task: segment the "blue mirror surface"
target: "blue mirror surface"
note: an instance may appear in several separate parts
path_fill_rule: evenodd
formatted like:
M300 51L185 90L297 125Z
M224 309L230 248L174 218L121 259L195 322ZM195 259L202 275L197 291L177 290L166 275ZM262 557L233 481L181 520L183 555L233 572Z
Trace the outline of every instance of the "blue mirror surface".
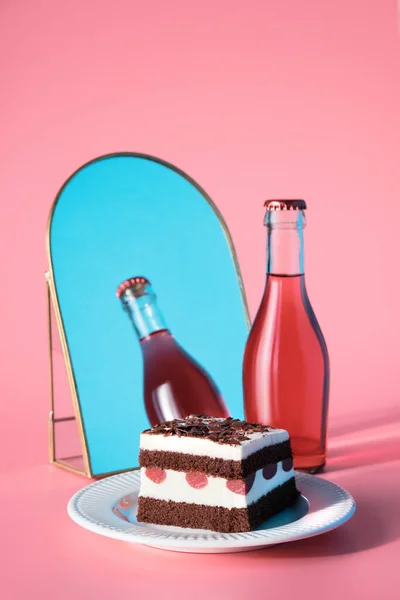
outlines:
M232 415L243 419L242 378L242 357L248 333L248 318L240 278L224 224L206 194L187 176L174 167L151 157L132 154L119 154L100 158L84 166L69 179L59 193L50 219L49 234L49 251L56 294L71 363L92 473L96 475L134 468L137 464L140 431L149 426L143 403L142 356L137 337L116 296L116 288L125 278L141 275L149 279L157 295L159 306L170 330L177 340L210 374L218 385Z

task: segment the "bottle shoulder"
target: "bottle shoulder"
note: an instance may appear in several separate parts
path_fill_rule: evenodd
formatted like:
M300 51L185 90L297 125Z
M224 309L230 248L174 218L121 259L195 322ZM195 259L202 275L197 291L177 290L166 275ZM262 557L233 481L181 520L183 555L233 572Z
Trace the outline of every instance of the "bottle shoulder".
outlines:
M252 324L249 335L246 350L250 348L258 352L261 346L265 344L276 346L295 344L300 345L308 340L312 343L312 339L321 346L322 351L326 353L326 343L305 286L304 276L299 277L277 278L268 278L263 297Z

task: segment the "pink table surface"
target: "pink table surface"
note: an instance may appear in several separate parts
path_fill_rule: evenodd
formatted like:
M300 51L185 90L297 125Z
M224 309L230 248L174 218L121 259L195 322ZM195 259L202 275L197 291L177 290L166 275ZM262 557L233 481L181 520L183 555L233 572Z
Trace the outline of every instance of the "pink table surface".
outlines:
M399 598L400 519L399 514L400 482L400 455L398 434L394 425L382 425L373 429L332 438L329 467L323 476L345 487L356 498L357 508L355 515L348 523L334 531L314 538L252 552L220 555L202 555L168 552L106 538L81 528L69 519L66 510L68 499L89 481L46 464L35 464L2 472L0 501L2 542L1 585L5 599L39 598L44 599L172 598L243 598L258 595L279 598L362 598L366 600L382 597L388 599Z

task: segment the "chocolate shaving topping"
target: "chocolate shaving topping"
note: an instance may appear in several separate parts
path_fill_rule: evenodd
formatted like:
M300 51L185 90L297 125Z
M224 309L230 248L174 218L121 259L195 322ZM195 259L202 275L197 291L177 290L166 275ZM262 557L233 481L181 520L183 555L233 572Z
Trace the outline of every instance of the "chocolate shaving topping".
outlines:
M250 439L249 435L255 433L267 433L275 430L274 428L256 423L251 423L230 417L224 419L202 415L191 415L183 419L176 419L159 424L142 432L148 434L156 434L168 436L174 435L178 437L199 437L208 439L217 443L232 445L240 445L240 443Z

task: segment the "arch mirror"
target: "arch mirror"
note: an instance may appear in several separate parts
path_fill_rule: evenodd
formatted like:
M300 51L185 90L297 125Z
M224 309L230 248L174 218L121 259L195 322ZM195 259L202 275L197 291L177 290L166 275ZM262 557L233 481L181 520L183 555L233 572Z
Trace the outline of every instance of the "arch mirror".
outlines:
M50 214L48 232L48 250L49 270L47 274L52 382L52 408L50 416L50 442L51 460L67 468L96 477L137 467L139 433L149 425L143 399L143 362L140 344L116 294L117 286L128 277L144 276L151 282L158 303L169 329L180 344L214 379L232 416L243 418L241 371L243 352L248 332L249 318L238 263L226 224L213 202L197 183L173 165L149 156L125 153L100 157L77 170L61 188Z

